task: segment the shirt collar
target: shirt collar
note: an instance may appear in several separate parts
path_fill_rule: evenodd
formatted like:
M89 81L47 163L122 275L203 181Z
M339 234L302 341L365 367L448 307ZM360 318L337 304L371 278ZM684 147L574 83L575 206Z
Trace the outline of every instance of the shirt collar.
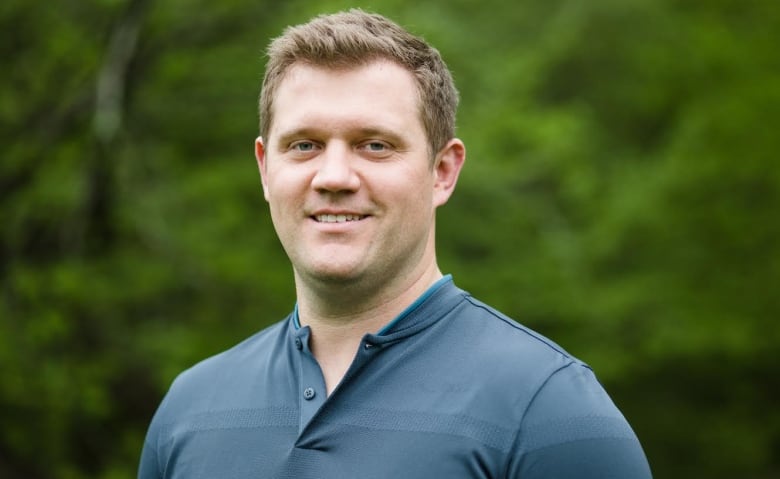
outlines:
M419 307L438 290L445 284L452 282L452 276L448 274L438 280L410 305L395 318L382 328L377 334L380 336L385 335L393 330L403 319L409 315Z
M451 274L446 274L432 285L419 297L411 304L406 308L394 319L380 329L376 336L383 336L388 334L399 326L407 316L409 316L431 297L440 289L450 289L442 286L449 284L454 288L453 280ZM298 305L296 301L292 315L292 321L295 331L299 330L302 328L300 323Z

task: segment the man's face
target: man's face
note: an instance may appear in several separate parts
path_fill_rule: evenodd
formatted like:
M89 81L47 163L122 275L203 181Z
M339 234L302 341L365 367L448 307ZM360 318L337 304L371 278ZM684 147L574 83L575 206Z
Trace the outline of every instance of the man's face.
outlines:
M427 138L420 118L416 85L410 73L392 62L378 61L349 70L335 70L301 64L291 66L278 89L274 103L274 118L267 139L257 139L256 150L266 199L269 203L274 226L300 280L322 284L357 284L380 287L390 281L407 280L434 262L434 209L446 201L455 183L442 184L441 151L433 164L430 156ZM462 144L457 142L456 148L461 155L455 177L462 161Z

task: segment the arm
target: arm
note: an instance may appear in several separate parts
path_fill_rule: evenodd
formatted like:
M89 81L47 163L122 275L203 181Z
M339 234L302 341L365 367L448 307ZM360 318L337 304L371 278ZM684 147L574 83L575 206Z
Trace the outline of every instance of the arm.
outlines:
M589 368L578 362L574 362L553 373L539 390L525 413L515 444L514 454L510 462L507 477L529 479L577 478L582 479L651 479L651 472L640 443L630 426L599 383Z
M159 479L162 477L158 471L157 454L153 446L152 446L147 439L144 444L141 456L137 479Z

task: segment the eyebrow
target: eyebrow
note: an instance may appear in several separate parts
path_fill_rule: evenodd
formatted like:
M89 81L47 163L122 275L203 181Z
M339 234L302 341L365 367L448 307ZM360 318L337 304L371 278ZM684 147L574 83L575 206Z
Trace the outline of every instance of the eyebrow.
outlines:
M282 132L278 135L278 143L280 146L285 145L296 139L318 137L317 129L307 128L296 128L291 130Z

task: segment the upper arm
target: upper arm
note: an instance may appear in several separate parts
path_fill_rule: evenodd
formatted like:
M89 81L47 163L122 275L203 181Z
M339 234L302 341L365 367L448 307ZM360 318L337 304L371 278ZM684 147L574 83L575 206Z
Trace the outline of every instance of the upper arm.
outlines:
M536 479L566 478L593 479L616 478L647 479L651 477L650 469L639 441L628 423L596 379L591 370L580 363L575 362L555 372L538 391L524 415L515 445L507 476L511 478Z
M138 479L158 479L162 477L159 471L156 448L147 440L146 440L143 447L138 472Z

